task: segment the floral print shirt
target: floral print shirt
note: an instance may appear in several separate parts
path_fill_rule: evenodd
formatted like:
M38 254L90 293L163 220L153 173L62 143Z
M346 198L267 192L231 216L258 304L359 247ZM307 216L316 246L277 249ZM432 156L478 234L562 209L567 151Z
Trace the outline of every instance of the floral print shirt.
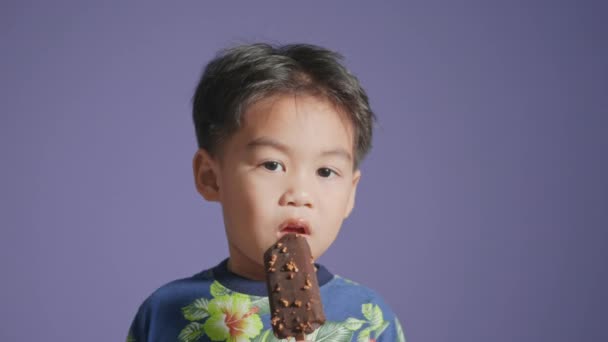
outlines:
M174 281L163 286L150 295L140 307L131 325L126 342L159 342L176 341L180 342L227 341L233 342L256 341L289 341L277 339L273 334L270 324L270 313L265 282L247 279L230 272L227 267L227 258L214 268L199 273L191 277ZM317 275L326 318L326 323L306 337L308 341L342 342L347 341L376 341L405 342L403 331L398 319L389 307L378 294L368 288L329 272L325 267L317 264Z

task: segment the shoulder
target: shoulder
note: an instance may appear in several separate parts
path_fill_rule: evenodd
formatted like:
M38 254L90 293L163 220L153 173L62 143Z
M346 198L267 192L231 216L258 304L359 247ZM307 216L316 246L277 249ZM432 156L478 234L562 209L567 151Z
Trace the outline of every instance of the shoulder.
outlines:
M357 340L394 341L405 341L402 328L399 320L391 307L378 292L364 285L335 274L333 279L322 288L322 293L325 311L335 320L342 323L346 329L351 329Z
M182 299L186 300L194 296L205 296L209 294L209 286L213 281L211 270L205 270L190 277L182 278L171 281L161 286L154 291L145 299L141 305L140 310L145 309L156 309L181 303Z
M192 307L196 305L198 300L203 300L210 296L210 290L213 279L209 270L198 273L191 277L179 279L169 282L161 286L149 295L138 308L130 326L128 338L135 341L165 341L168 337L172 339L179 334L179 329L190 317L192 313Z
M384 306L388 307L382 296L374 290L364 285L339 275L334 275L333 279L327 284L327 292L332 294L332 296L337 295L341 297L345 297L351 300L371 302L381 304Z

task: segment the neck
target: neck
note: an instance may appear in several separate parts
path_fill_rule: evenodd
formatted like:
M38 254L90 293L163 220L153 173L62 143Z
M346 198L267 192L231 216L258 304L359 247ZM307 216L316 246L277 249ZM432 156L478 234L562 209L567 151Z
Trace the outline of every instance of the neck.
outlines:
M230 257L227 266L229 271L247 279L262 281L266 280L266 275L264 269L263 263L261 264L255 260L249 258L237 248L233 245L229 245L229 249Z

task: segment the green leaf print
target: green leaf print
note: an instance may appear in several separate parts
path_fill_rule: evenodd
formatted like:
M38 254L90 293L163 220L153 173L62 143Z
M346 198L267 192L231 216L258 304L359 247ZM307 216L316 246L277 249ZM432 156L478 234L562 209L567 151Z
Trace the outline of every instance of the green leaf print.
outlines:
M255 342L269 342L269 334L272 335L272 331L270 330L266 330L252 340L250 341Z
M353 334L353 332L346 327L341 323L333 322L327 322L323 325L317 329L314 339L315 342L319 342L323 341L330 342L350 342Z
M134 337L133 338L132 334L130 330L129 333L127 337L126 342L134 342L136 341Z
M384 320L382 311L379 305L371 303L367 303L362 305L362 313L367 320L369 326L359 332L358 336L357 341L367 341L371 338L376 339L383 333L390 324L390 322Z
M192 322L186 326L180 333L178 338L180 342L193 342L198 341L200 337L204 334L204 330L203 325L197 322Z
M272 330L273 329L267 329L260 334L254 339L250 341L255 342L292 342L295 340L293 339L278 339L274 334ZM309 341L314 341L307 337L306 340Z
M370 322L371 328L373 330L375 330L381 327L384 321L383 318L383 314L379 306L378 305L374 305L372 310L371 311L371 318L368 318Z
M210 292L213 297L217 297L227 295L229 295L232 291L226 288L217 281L215 281L211 284L210 288Z
M182 308L182 311L185 318L190 321L195 321L202 320L209 316L208 310L208 306L209 302L206 298L201 298L196 300L191 304L187 306Z
M373 304L371 303L367 303L362 305L362 312L364 316L367 320L371 320L372 318L373 308Z
M264 297L250 296L251 300L251 306L259 307L258 308L258 314L260 315L269 314L270 312L269 302L268 297Z
M371 329L368 327L360 331L357 337L357 342L368 342L370 337Z
M405 336L401 325L398 319L396 318L394 319L397 333L397 342L406 342Z
M355 331L361 328L364 323L365 325L366 321L364 320L357 319L355 318L350 317L344 322L343 323L344 327L352 331Z
M386 329L390 324L388 321L384 321L381 326L377 329L374 330L374 334L377 339Z
M350 342L352 338L353 332L346 328L345 323L329 322L329 321L305 337L307 341L322 342ZM251 341L258 342L294 342L294 339L279 339L274 336L272 329L268 329Z

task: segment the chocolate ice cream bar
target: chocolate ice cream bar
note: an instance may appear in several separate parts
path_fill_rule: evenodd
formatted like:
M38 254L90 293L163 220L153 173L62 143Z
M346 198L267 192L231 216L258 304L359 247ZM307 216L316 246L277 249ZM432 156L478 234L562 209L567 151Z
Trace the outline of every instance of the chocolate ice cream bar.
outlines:
M310 334L326 321L321 300L316 271L310 249L305 237L298 234L287 234L265 252L264 257L271 315L271 324L276 337L282 339L294 337L298 340L303 340L306 334Z

